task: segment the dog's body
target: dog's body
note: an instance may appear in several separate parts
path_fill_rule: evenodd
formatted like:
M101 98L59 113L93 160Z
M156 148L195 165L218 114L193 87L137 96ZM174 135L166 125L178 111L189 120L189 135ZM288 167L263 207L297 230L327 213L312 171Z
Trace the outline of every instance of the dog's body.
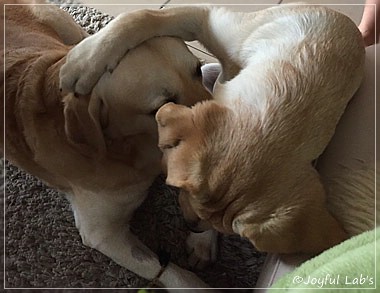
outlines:
M325 192L317 173L311 164L322 152L333 135L336 125L346 106L361 82L364 62L364 46L360 33L353 22L345 16L323 7L298 5L285 5L249 14L230 12L222 8L202 7L184 7L153 11L138 11L131 20L121 16L110 25L107 33L116 32L115 43L107 47L108 55L90 72L80 74L78 67L88 64L82 52L86 51L91 56L96 50L96 45L107 41L107 34L99 35L82 43L81 50L71 52L61 72L61 85L66 89L85 93L91 89L105 66L114 64L119 56L142 41L158 35L179 36L186 40L198 40L221 61L223 70L214 88L214 100L198 104L191 109L171 104L163 106L155 116L159 124L160 146L163 150L168 171L167 183L183 189L181 202L189 207L184 215L195 222L194 215L212 224L217 230L228 233L234 232L248 238L259 250L280 253L302 252L317 253L342 241L347 237L341 226L328 211L325 204Z
M54 6L31 6L7 5L1 23L5 23L5 41L4 54L5 82L1 87L5 92L5 101L1 113L5 113L5 142L0 143L6 159L52 186L66 193L72 205L76 223L84 243L102 252L124 267L150 280L156 277L161 269L158 257L141 243L128 229L128 222L136 208L142 203L153 180L161 171L161 155L157 145L157 126L153 116L158 108L169 100L190 105L209 95L202 85L202 80L199 74L199 62L188 50L182 40L171 38L157 38L144 44L124 57L117 69L104 75L96 88L88 95L77 98L71 94L64 95L59 89L59 71L70 49L87 35L68 14ZM204 287L204 283L191 273L170 264L158 279L167 287Z

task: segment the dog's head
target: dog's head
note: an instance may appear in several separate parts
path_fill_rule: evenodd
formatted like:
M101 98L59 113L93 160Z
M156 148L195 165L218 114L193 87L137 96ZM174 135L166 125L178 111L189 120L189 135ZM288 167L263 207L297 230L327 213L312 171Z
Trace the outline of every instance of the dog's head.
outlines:
M240 140L234 135L241 135L233 129L235 115L231 110L212 101L206 101L191 108L170 103L163 106L158 112L156 116L159 128L159 146L164 155L163 162L168 175L166 180L167 184L181 188L180 203L186 220L193 230L201 230L205 225L205 220L218 230L224 233L232 233L232 226L233 214L237 210L229 205L235 200L237 194L242 191L232 176L240 174L243 155L242 153L233 154L234 140Z
M65 97L65 120L66 132L69 139L85 153L93 153L98 156L107 152L107 156L111 156L135 165L140 169L144 168L153 162L159 162L160 154L157 148L157 126L154 118L157 111L164 103L171 102L187 105L192 105L199 101L211 98L210 94L203 86L199 60L189 51L183 41L175 38L162 37L149 40L127 53L113 72L106 72L99 81L90 96L76 98L72 96Z

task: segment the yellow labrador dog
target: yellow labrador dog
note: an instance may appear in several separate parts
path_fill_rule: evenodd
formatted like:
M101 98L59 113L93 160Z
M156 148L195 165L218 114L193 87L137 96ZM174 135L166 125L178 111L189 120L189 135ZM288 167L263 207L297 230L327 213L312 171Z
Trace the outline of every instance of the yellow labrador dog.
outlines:
M76 223L85 244L100 251L131 271L147 279L153 279L162 273L158 279L166 287L206 287L204 283L193 274L172 264L168 265L163 273L157 256L142 244L128 229L128 222L134 211L144 200L149 186L161 170L161 153L157 146L158 137L155 113L163 104L170 101L191 105L210 96L202 85L199 61L189 51L182 40L173 38L157 38L146 42L123 57L118 67L104 75L95 88L87 95L77 97L72 94L64 94L59 87L59 72L73 44L80 42L87 35L67 13L54 6L34 6L6 5L0 24L5 23L5 46L0 56L5 70L5 81L0 88L5 94L5 105L2 104L1 114L5 113L5 143L1 141L1 148L10 162L66 193L72 205ZM94 57L91 62L96 64L99 57ZM13 4L24 3L13 0ZM97 56L103 55L100 49Z
M356 26L348 17L324 7L294 4L279 6L253 13L235 13L222 8L208 6L180 7L158 11L145 10L135 13L133 17L122 15L107 27L105 32L87 39L68 54L67 63L61 68L61 84L65 89L83 93L90 91L107 66L113 66L127 51L146 39L162 35L177 36L187 40L198 40L221 61L223 70L214 88L214 101L201 102L192 108L171 104L163 106L155 116L159 124L160 147L163 151L168 172L167 183L182 188L181 203L186 207L185 216L204 228L204 221L222 233L237 233L247 238L261 251L280 253L317 253L343 241L347 236L341 226L325 207L326 195L318 174L311 163L320 155L328 143L348 102L360 85L363 73L364 55L364 43ZM96 66L91 66L91 61L101 44L106 53Z

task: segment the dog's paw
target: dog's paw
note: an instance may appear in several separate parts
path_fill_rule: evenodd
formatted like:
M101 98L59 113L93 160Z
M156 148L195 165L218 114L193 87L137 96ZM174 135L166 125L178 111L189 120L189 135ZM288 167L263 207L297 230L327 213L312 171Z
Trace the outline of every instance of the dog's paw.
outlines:
M101 36L94 35L85 39L68 52L65 64L61 67L59 76L60 80L60 89L64 92L73 92L81 95L85 95L90 93L101 76L106 72L112 72L116 67L123 55L124 51L120 50L120 48L109 48L109 43L102 40Z
M200 233L190 233L186 241L186 245L189 256L188 261L191 268L195 269L200 270L204 268L215 261L217 257L217 232L214 230L210 230Z

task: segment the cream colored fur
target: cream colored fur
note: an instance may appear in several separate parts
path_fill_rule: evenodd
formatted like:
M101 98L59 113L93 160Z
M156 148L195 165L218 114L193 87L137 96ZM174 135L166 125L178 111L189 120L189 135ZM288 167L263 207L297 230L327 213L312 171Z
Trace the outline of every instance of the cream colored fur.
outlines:
M155 11L139 11L131 18L121 15L107 27L107 31L85 41L68 55L67 63L61 69L61 87L84 94L89 92L103 72L103 68L114 66L124 53L146 39L159 35L179 36L186 40L198 40L221 61L223 70L214 88L214 101L199 103L192 108L171 104L164 105L156 115L159 126L160 144L168 171L167 183L182 188L187 196L185 201L201 220L212 224L215 229L225 233L237 233L247 238L261 251L280 253L306 252L318 253L346 239L347 235L340 224L326 208L326 194L318 173L311 164L325 149L348 102L358 88L363 76L364 46L360 33L355 25L348 17L323 7L296 4L280 6L252 13L235 13L223 8L207 6L182 7ZM108 54L90 71L82 72L80 68L89 64L98 47L108 42L111 34L113 42L106 50Z

